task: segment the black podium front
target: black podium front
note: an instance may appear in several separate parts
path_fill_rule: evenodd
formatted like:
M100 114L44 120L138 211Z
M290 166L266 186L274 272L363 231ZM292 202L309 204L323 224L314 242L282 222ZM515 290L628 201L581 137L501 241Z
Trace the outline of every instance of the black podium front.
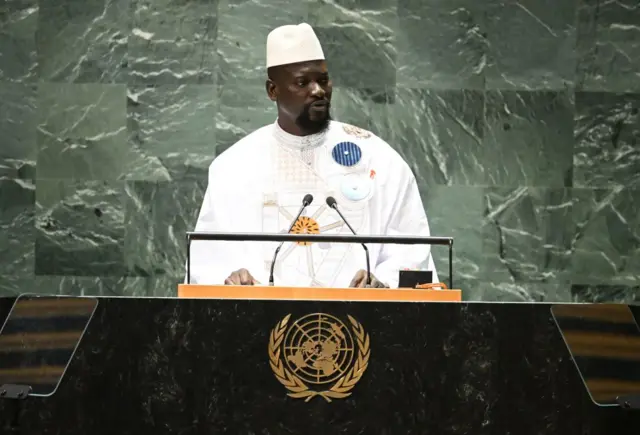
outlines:
M45 393L25 398L0 398L3 433L36 434L427 434L640 434L640 411L596 404L589 392L549 304L469 303L402 303L96 298L86 330L75 351L66 345L71 360L58 385L38 387ZM65 354L55 344L69 320L61 321L40 311L33 316L54 332L38 334L42 348L62 361ZM19 376L25 366L18 362L14 369L3 364L4 377L15 375L27 384L29 376ZM0 299L0 318L5 321L16 299ZM12 340L5 330L0 339L9 350ZM32 377L40 372L31 368Z

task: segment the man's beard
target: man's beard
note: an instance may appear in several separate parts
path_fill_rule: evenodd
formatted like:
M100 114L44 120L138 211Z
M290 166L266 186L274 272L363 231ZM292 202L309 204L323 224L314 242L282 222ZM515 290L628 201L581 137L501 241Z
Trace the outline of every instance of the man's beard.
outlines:
M310 114L311 110L311 105L307 105L301 113L296 120L296 124L302 129L307 132L312 133L317 133L327 128L331 120L330 105L327 108L326 114L323 118L319 119L312 119Z

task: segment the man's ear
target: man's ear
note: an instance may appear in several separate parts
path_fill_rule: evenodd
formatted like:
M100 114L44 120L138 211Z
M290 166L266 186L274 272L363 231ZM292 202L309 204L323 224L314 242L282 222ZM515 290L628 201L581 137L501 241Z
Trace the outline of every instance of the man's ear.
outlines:
M267 79L265 85L266 90L267 94L270 99L271 100L275 102L277 99L277 89L276 85L271 79Z

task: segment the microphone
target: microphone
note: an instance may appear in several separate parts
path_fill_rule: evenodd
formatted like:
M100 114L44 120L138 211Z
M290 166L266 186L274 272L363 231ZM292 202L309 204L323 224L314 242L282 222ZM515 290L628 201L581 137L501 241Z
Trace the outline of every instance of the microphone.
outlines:
M351 231L355 235L357 235L355 231L348 222L344 216L338 208L337 202L334 197L330 196L326 198L326 204L331 208L335 210L343 221ZM367 284L370 285L371 283L370 258L368 249L363 242L362 247L364 248L366 257Z
M310 194L306 194L302 201L302 205L296 217L292 221L287 233L290 233L293 227L307 206L311 204L313 200L313 196ZM284 241L279 244L274 253L270 268L269 282L269 286L274 286L274 272L276 259L279 252L284 243Z

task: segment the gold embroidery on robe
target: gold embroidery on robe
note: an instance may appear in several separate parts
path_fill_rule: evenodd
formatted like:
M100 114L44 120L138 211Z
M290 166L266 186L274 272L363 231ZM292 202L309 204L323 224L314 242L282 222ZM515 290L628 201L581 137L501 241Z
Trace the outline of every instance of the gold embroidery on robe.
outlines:
M371 137L372 134L370 132L355 126L347 124L343 124L343 131L349 135L359 138L364 139Z

